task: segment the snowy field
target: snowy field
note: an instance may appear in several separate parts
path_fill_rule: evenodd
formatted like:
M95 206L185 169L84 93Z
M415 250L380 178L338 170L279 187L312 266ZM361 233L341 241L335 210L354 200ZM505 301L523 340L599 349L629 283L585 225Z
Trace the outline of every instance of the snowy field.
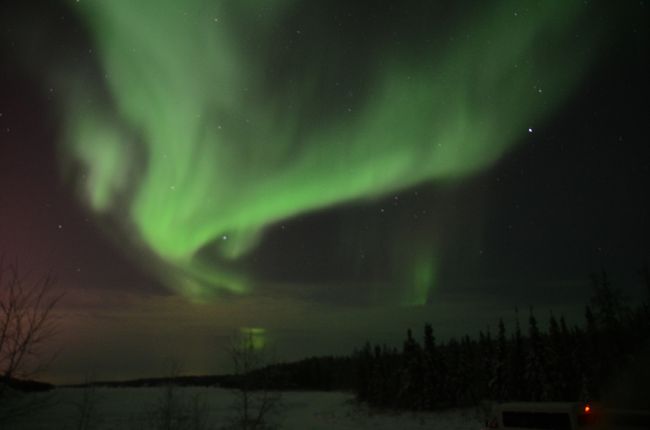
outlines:
M479 413L476 409L471 409L434 413L377 413L355 402L352 394L335 392L284 392L282 396L282 414L275 420L279 429L296 430L335 430L370 429L374 430L447 429L482 429ZM17 430L71 430L81 428L103 430L143 430L152 428L153 416L165 393L164 388L98 388L92 393L83 389L61 388L48 395L48 405L10 427ZM174 398L189 405L194 398L203 406L201 415L207 423L206 430L218 430L225 427L233 413L234 394L227 390L216 388L180 387L174 389ZM85 427L81 425L83 405L92 406L86 416Z

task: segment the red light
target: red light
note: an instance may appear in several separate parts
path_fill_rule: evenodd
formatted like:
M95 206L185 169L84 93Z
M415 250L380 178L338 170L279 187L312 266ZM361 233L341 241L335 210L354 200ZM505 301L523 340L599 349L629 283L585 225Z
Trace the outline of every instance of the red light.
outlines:
M591 411L591 407L589 405L585 405L584 407L584 411L585 413L589 413Z

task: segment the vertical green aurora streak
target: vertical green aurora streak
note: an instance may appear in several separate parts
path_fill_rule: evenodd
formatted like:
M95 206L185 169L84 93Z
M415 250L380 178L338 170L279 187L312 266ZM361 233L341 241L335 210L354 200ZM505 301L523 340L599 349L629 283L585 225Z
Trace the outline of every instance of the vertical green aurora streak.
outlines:
M578 18L581 2L565 1L522 2L506 1L472 14L448 36L450 41L426 55L396 55L378 50L371 89L363 106L353 111L340 105L340 116L321 120L307 117L300 107L313 101L323 77L317 71L335 65L315 64L314 72L279 96L267 97L261 86L267 72L259 57L262 49L283 49L269 42L257 53L243 47L242 34L253 33L261 40L274 40L270 36L283 14L297 5L296 0L211 2L199 0L84 0L73 3L94 37L112 104L98 105L83 101L93 97L89 84L69 82L75 88L67 106L67 137L63 147L66 156L83 166L86 178L82 195L92 210L117 220L138 245L151 250L159 263L156 269L171 286L188 295L198 297L220 289L243 293L250 287L247 279L196 257L198 251L211 244L215 259L223 267L255 246L266 226L299 214L352 201L375 198L426 181L464 177L492 165L526 133L530 124L539 123L570 93L586 66L586 54L562 48ZM421 297L435 275L434 262L416 262L412 276ZM234 11L240 16L256 17L255 25L243 31L233 31Z

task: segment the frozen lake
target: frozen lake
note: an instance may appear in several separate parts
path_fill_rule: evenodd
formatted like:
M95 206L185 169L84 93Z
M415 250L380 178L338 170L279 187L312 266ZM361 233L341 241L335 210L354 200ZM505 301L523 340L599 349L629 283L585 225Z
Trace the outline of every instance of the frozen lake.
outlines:
M155 428L156 417L165 396L165 388L96 388L93 392L75 388L59 388L48 394L48 406L39 409L10 427L17 430L76 430L80 429L115 430L143 430ZM481 420L476 409L471 409L431 413L377 413L356 402L352 394L336 392L283 392L281 402L280 415L274 420L279 429L300 430L370 429L375 430L444 429L481 429ZM236 397L232 391L209 387L174 387L173 395L175 404L202 405L200 415L206 425L201 429L214 430L225 428L234 414L233 406L236 402ZM81 407L84 403L84 398L92 400L84 404L93 406L87 416L86 427L80 426L82 419ZM185 429L196 429L190 423Z

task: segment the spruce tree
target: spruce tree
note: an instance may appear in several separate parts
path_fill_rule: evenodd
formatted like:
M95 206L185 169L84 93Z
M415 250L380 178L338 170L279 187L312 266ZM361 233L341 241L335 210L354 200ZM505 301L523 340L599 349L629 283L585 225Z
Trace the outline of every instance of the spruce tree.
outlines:
M451 406L459 406L461 398L460 385L461 387L460 366L460 346L458 342L455 338L451 338L446 345L446 361L447 365L446 380L445 384L446 388L445 394L446 394L448 404Z
M495 350L489 329L486 336L482 331L479 332L478 351L479 349L478 361L476 365L480 372L476 380L476 385L480 388L479 393L479 398L494 397L492 393L493 389L495 366Z
M438 392L441 388L439 373L442 371L441 367L432 326L426 323L424 333L424 381L425 385L423 391L423 396L424 408L430 410L436 407Z
M509 398L507 383L507 368L508 352L505 326L503 320L499 318L499 326L496 345L496 349L493 364L492 378L490 381L490 397L495 400L499 401L503 401Z
M422 393L424 385L423 378L422 352L420 347L413 337L411 329L408 329L407 336L403 349L403 363L401 371L402 379L402 385L400 391L399 402L401 406L407 409L422 409L424 406L422 400Z
M549 396L546 371L546 363L544 351L544 346L542 336L537 325L536 319L531 308L529 318L529 338L527 352L527 358L525 375L527 388L530 400L534 401L547 400Z
M508 378L508 385L507 389L510 400L526 400L527 387L525 378L521 377L525 374L525 357L524 340L522 335L519 321L518 310L515 308L516 318L516 322L515 331L512 337L511 342L512 346L510 354L510 362Z
M561 335L560 326L555 316L551 313L549 320L548 342L546 344L546 348L545 353L547 361L547 374L549 385L549 400L567 400L567 382L565 369L571 365L565 352L564 342Z
M459 354L460 358L458 373L459 381L458 379L459 404L464 407L478 403L480 395L479 375L480 371L479 362L479 358L476 353L476 344L468 335L464 335L461 341Z
M372 350L369 342L367 341L362 350L357 353L357 380L356 389L358 400L368 401L370 397L370 392L373 363Z

